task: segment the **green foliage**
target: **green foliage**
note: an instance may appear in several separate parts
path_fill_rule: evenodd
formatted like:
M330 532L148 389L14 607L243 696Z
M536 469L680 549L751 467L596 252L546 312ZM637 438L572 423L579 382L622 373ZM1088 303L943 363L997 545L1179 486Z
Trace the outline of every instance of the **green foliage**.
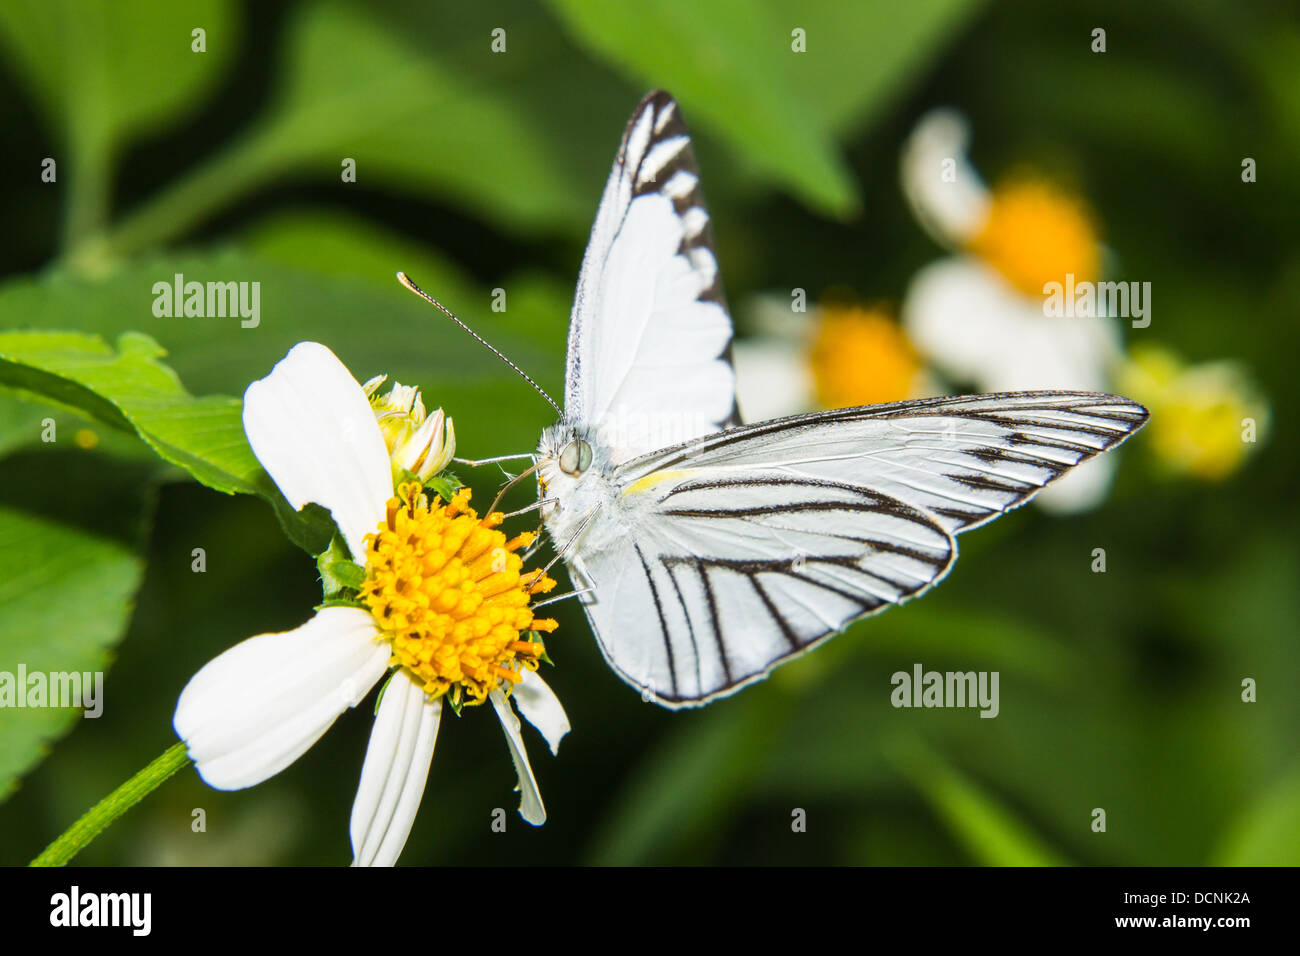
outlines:
M900 769L929 803L936 814L966 848L976 864L987 866L1059 866L1067 862L1052 851L1008 808L989 792L945 762L918 740L894 741L891 752Z
M1300 773L1294 772L1264 793L1246 809L1230 829L1212 862L1222 866L1295 866L1295 848L1300 845Z
M186 391L173 371L157 360L167 353L151 337L139 332L124 332L119 336L116 350L97 337L76 333L46 332L0 333L0 384L80 411L110 426L133 430L165 460L184 469L204 485L226 493L254 493L260 468L244 437L238 400L219 397L196 399Z
M857 207L856 189L825 125L801 104L782 64L794 58L780 20L764 5L731 0L701 6L686 0L669 0L644 7L631 17L625 8L593 0L557 0L551 4L585 43L645 85L661 84L673 90L697 124L724 137L736 148L820 209L843 216Z
M138 552L153 492L145 470L121 466L100 456L52 451L0 460L0 670L16 682L21 664L27 675L61 673L88 675L108 670L111 649L124 635L145 566ZM52 743L72 728L83 713L101 710L95 719L129 705L126 698L116 695L112 681L101 678L103 690L93 708L84 696L85 709L45 707L20 710L12 704L0 708L0 801L10 796L18 779L47 754ZM49 468L59 477L54 483L40 484Z
M903 7L890 4L724 0L706 5L686 0L665 0L640 7L632 17L625 8L595 0L550 0L550 5L580 41L643 87L661 86L674 92L697 128L722 138L745 163L757 167L765 179L785 186L818 211L846 218L860 208L860 195L835 140L900 93L902 83L978 3L973 0L926 0Z
M0 6L0 36L32 95L39 101L47 117L58 120L56 131L75 140L79 136L117 146L179 118L215 87L239 47L238 5L227 0L197 0L182 6L154 0L120 0L109 7L68 0L21 0ZM198 25L206 31L206 54L193 53L191 31Z
M262 470L244 436L239 400L215 395L196 399L186 391L172 370L156 360L167 353L151 337L139 332L122 332L115 350L97 337L76 333L44 332L0 333L0 384L37 398L74 409L113 427L132 430L165 461L180 467L201 483L220 492L258 494L270 501L291 539L313 553L327 537L319 508L295 513Z

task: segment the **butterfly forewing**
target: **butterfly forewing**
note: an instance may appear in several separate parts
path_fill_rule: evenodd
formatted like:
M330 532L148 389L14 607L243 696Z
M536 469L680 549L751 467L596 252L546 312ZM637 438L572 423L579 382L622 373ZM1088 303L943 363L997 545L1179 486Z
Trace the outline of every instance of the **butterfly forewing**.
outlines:
M733 326L723 298L708 211L702 197L690 139L675 100L660 91L644 98L628 125L602 198L583 262L571 320L565 395L566 416L599 429L615 463L735 423L734 377L729 352Z
M931 514L951 533L967 530L1019 504L1072 467L1123 440L1144 423L1148 413L1141 405L1121 397L1089 392L1041 391L937 398L828 411L744 426L628 462L618 472L617 481L630 485L656 471L670 470L684 463L732 469L772 467L825 479L867 485Z

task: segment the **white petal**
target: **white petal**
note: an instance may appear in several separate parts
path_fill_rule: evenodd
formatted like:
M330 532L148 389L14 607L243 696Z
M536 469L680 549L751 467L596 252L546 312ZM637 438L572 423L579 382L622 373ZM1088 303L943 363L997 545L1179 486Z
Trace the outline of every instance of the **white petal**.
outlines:
M207 664L189 682L179 697L173 724L203 780L217 789L233 790L255 785L284 769L312 745L344 710L355 706L385 672L390 654L387 644L374 640L377 632L370 614L354 608L327 608L293 631L255 636L232 647Z
M540 732L550 747L553 754L557 754L560 741L571 729L567 716L557 696L536 672L523 669L521 682L513 689L512 696L520 713Z
M941 370L956 381L972 381L985 391L1064 388L1102 390L1107 387L1108 367L1119 354L1119 335L1115 318L1056 316L1044 314L1044 299L1024 295L978 258L951 257L923 268L914 278L902 307L902 319L910 339Z
M973 381L990 390L998 388L987 384L1019 345L1014 336L1017 327L1008 321L1008 313L1025 309L1024 300L995 272L978 258L961 256L948 258L924 267L914 276L901 308L901 318L908 337L924 355L949 377L961 382Z
M499 690L494 690L489 695L494 708L501 723L518 777L518 788L521 793L519 812L525 821L537 826L545 823L546 813L535 778L530 766L522 737L520 723L504 696Z
M1007 311L1009 331L1015 346L1008 350L999 366L990 372L995 384L986 387L999 390L1022 390L1044 388L1062 388L1105 390L1108 386L1108 367L1120 348L1116 319L1102 317L1045 316L1037 303Z
M363 389L334 354L319 343L303 342L293 347L267 377L251 384L244 394L243 423L252 451L295 510L313 501L329 510L355 557L363 555L365 534L375 531L393 491L387 448Z
M354 855L353 866L394 866L407 840L425 789L440 720L441 699L429 701L418 683L404 668L396 672L384 691L370 738L350 822L350 834Z
M733 341L733 362L736 373L736 400L744 422L759 422L808 411L814 407L813 382L806 351L794 343L777 339L750 339Z
M952 247L963 246L981 230L988 217L990 198L988 189L968 159L969 126L961 115L951 110L934 110L922 118L904 146L900 162L903 191L918 220L937 242Z

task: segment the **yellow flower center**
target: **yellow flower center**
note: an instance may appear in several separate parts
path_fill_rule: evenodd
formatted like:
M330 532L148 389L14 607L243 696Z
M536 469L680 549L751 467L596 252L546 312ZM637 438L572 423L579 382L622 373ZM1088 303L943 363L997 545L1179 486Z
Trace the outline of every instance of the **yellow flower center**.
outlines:
M882 311L852 306L825 306L822 310L810 355L817 401L823 408L839 408L901 400L913 395L921 361L898 325Z
M1045 283L1056 282L1065 283L1067 274L1073 274L1075 282L1094 281L1099 273L1099 249L1096 231L1091 214L1083 201L1040 179L1020 178L1001 185L994 190L988 218L982 230L970 243L971 250L985 259L1018 289L1031 296L1042 296Z
M552 619L536 619L528 603L534 594L549 592L556 584L539 569L523 573L518 550L535 540L531 531L509 540L498 528L504 517L498 512L481 519L468 507L469 489L461 489L445 507L436 496L432 505L417 483L405 483L388 503L386 518L367 539L366 576L360 594L392 648L392 663L406 668L423 682L423 689L432 699L451 691L453 703L481 704L492 690L504 684L507 690L522 678L521 669L536 670L545 649L536 632L552 632L558 624Z
M1232 474L1265 436L1269 425L1269 408L1241 369L1226 361L1187 367L1176 355L1158 346L1134 347L1130 361L1121 369L1118 385L1151 408L1150 441L1155 454L1168 469L1206 480L1221 480ZM1248 423L1253 423L1251 438L1247 438Z

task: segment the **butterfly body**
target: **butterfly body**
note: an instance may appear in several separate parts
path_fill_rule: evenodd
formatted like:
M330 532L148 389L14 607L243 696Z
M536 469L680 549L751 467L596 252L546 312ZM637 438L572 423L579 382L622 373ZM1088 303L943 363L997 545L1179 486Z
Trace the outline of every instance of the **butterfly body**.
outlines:
M553 541L577 541L579 534L586 549L601 550L612 542L619 527L626 523L627 503L623 501L609 476L613 466L607 449L591 428L561 421L545 430L538 451L538 474L543 498L551 501L542 507L542 517ZM573 447L573 467L567 470L562 466L565 450ZM591 450L591 461L583 461L579 451L582 446ZM603 516L599 522L591 520L597 515Z
M919 596L944 577L957 557L957 536L1018 506L1077 464L1120 443L1147 420L1144 407L1116 395L1058 390L938 398L821 412L740 425L730 355L731 330L690 142L676 102L660 91L644 98L630 120L603 195L582 267L571 321L563 419L543 432L536 457L544 525L571 572L600 650L617 675L655 701L672 708L699 706L762 678L780 663L805 652L857 620Z

